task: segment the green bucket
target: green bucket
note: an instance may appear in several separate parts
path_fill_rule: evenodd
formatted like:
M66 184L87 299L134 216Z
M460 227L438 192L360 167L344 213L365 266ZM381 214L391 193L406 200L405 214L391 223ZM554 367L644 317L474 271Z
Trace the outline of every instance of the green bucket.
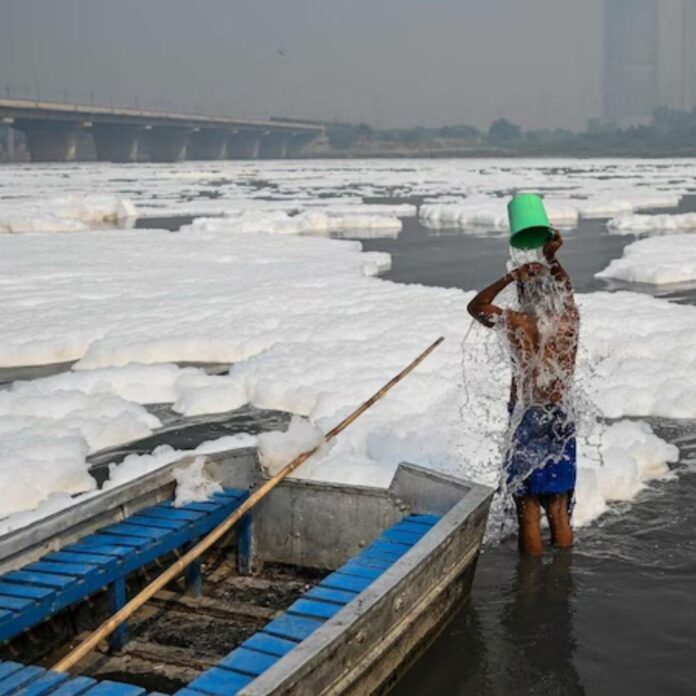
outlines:
M514 247L527 250L541 248L553 236L550 223L544 205L542 198L534 194L519 194L508 203L508 214L510 226L510 244Z

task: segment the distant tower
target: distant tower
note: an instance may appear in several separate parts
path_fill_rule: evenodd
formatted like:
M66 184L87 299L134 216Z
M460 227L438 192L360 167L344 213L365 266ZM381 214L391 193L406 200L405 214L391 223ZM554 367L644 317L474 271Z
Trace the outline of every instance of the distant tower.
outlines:
M681 100L681 107L686 110L696 109L696 0L684 0L682 16L682 35L681 39L682 47L681 82L682 91Z
M658 105L658 0L605 0L605 51L604 106L605 117L624 126L643 123L649 120Z

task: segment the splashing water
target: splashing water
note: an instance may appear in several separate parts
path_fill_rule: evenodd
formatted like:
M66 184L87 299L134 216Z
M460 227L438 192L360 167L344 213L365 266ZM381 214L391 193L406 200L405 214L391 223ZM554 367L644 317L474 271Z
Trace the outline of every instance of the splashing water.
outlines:
M601 462L601 440L604 427L596 408L587 395L585 384L592 374L587 355L579 346L579 318L572 298L561 284L548 271L522 286L513 283L499 294L495 302L504 309L533 315L536 328L536 343L531 347L528 335L521 335L508 319L508 313L490 330L473 321L461 344L462 385L457 394L462 438L460 448L466 447L466 458L470 460L475 471L480 468L488 472L487 479L492 484L490 472L498 472L497 491L489 519L487 537L501 539L513 532L516 526L514 496L523 489L524 482L533 472L562 457L571 439L575 438L585 457ZM538 418L541 413L542 429L548 437L542 441L546 448L543 452L521 448L517 435ZM508 271L529 263L548 265L539 250L524 251L511 248ZM585 379L577 380L574 374L579 363ZM507 389L511 400L506 411ZM516 462L511 471L505 463Z

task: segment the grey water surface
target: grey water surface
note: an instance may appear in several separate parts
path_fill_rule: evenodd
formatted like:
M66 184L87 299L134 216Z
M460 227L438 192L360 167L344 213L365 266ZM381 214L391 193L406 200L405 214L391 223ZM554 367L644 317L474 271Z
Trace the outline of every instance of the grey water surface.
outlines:
M654 482L631 503L618 504L593 524L578 531L575 549L569 552L548 552L543 560L519 558L514 539L486 544L480 556L471 597L425 654L406 673L392 692L396 696L624 696L683 696L696 694L696 468L696 422L652 422L659 435L680 446L681 460L673 469L674 479ZM404 220L404 229L397 239L363 240L364 249L390 252L393 265L388 280L478 290L506 272L507 236L425 228L414 218ZM593 278L637 238L609 234L604 221L580 221L577 228L566 232L561 256L578 292L618 288ZM696 305L696 292L689 288L658 292L655 288L622 285L621 289L643 290L672 300ZM677 212L696 211L696 197L685 198Z

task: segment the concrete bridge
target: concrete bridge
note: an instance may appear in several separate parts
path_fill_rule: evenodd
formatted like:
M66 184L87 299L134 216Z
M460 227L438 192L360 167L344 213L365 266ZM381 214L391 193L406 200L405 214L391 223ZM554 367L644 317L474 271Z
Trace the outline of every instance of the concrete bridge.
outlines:
M75 161L78 142L86 134L92 136L97 160L120 162L152 161L171 162L192 159L212 160L230 159L283 158L296 154L301 147L323 132L323 125L279 120L249 120L125 108L114 108L13 99L0 99L0 123L8 127L7 151L12 156L14 145L14 128L24 134L32 161Z

